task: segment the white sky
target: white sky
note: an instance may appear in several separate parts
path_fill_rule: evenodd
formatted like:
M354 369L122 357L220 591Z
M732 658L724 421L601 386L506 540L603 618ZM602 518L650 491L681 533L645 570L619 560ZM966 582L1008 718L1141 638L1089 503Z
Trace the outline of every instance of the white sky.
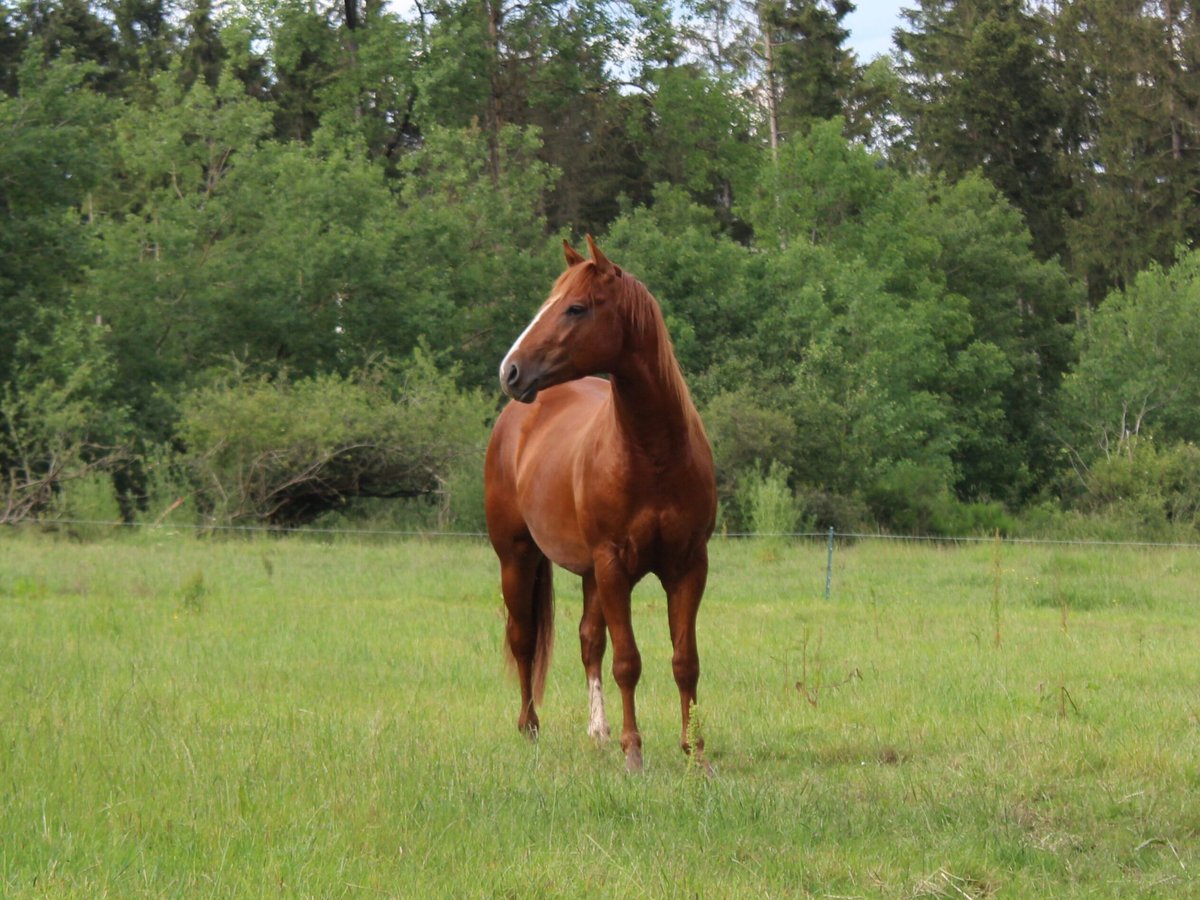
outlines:
M877 56L886 54L892 50L892 32L900 23L899 15L901 8L914 8L918 6L917 0L855 0L857 9L843 20L851 33L847 43L855 52L860 64L866 64Z

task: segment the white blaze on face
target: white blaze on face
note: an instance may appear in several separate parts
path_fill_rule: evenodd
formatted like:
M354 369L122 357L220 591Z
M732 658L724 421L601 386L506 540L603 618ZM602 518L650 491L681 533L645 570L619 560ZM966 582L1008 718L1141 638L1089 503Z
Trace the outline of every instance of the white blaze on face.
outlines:
M536 325L544 313L558 300L560 295L555 294L549 297L535 315L532 320L518 337L502 360L499 369L499 377L502 385L506 384L506 376L509 360L518 349L525 338Z
M590 714L589 718L588 735L598 741L606 741L610 736L610 731L605 714L602 688L600 678L591 678L588 683L589 705Z

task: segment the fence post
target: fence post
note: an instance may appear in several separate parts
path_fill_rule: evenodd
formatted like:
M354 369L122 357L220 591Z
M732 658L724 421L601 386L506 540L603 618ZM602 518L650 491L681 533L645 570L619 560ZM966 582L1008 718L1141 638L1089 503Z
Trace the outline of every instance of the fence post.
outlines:
M832 567L834 547L834 526L831 525L828 530L827 537L827 561L824 596L827 601L830 597L831 591Z

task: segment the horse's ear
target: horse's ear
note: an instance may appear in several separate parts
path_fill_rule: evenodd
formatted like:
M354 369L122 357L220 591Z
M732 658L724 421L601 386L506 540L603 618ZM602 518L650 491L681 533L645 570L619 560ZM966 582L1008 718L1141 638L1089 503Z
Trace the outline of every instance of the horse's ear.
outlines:
M610 262L600 250L591 234L587 234L586 239L593 262L600 273L620 276L621 270Z
M564 239L563 241L564 255L568 267L572 267L585 262L585 258L580 254Z

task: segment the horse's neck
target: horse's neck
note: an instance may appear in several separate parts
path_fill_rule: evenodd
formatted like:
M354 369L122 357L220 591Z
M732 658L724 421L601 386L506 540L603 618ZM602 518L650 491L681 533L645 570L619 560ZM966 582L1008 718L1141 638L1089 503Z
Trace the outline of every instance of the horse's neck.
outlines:
M616 421L625 439L656 463L667 465L677 458L679 449L690 439L697 415L686 389L674 374L677 366L673 358L663 360L659 354L670 350L652 337L639 352L626 355L626 365L610 373Z

